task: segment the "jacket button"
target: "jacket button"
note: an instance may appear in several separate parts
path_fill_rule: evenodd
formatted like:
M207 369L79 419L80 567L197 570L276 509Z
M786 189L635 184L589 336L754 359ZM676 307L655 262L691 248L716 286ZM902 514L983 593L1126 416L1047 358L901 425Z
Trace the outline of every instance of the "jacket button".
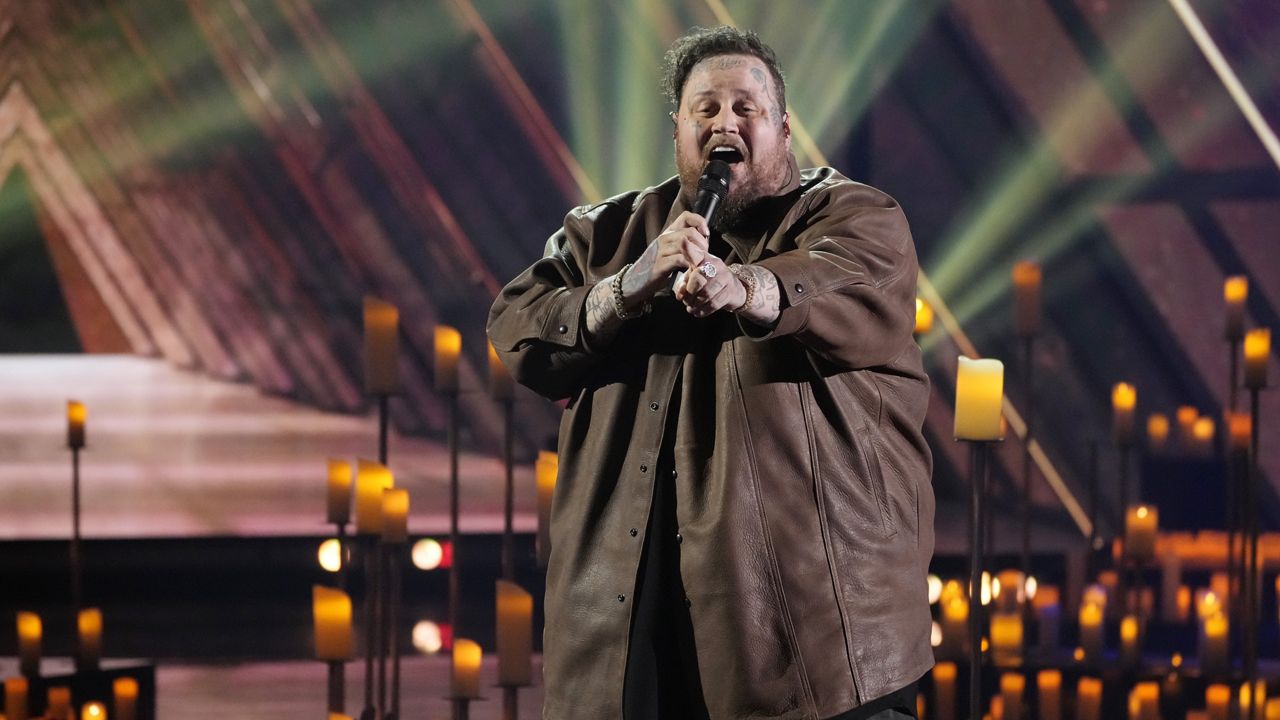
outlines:
M684 601L687 608L691 607L692 604L690 599L687 597L685 597Z
M674 468L671 472L671 478L674 480L678 478L678 473Z
M649 406L652 411L657 411L660 407L658 402L654 401L656 402L651 402Z
M621 602L625 602L625 596L624 594L620 594L617 596L617 600L621 603Z
M639 467L641 473L647 473L648 468L647 464L641 464Z
M804 288L802 284L798 283L797 282L794 286L795 292L799 293L803 293L804 292Z
M677 544L682 544L682 534L677 532L676 535Z
M638 534L638 530L635 528L631 528L629 532L629 533L632 537L636 537Z
M568 330L568 326L563 324L562 324L558 326L558 332L561 334L565 334Z

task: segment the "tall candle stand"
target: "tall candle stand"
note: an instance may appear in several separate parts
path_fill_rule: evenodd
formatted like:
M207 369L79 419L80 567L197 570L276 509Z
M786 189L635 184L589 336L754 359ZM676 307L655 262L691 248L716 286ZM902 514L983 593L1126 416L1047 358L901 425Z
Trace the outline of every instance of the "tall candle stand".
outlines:
M1246 340L1245 349L1247 363L1245 381L1250 396L1250 430L1249 471L1244 490L1247 512L1244 522L1248 552L1248 559L1243 586L1246 594L1246 632L1244 640L1244 669L1249 688L1255 689L1258 675L1259 589L1259 567L1258 544L1259 540L1258 489L1261 473L1259 455L1260 417L1260 391L1267 386L1267 365L1270 353L1270 334L1268 330L1254 330ZM1255 693L1251 692L1247 720L1255 720L1257 716L1256 702L1252 701Z
M375 657L381 663L381 590L381 582L379 542L377 536L371 533L359 535L359 541L366 582L364 597L365 607L365 648L364 703L359 720L379 720L381 707L375 694Z
M1023 260L1016 263L1012 270L1012 282L1015 296L1014 311L1014 328L1016 336L1021 339L1021 376L1026 412L1024 417L1025 429L1022 446L1022 495L1021 514L1022 526L1020 568L1025 582L1031 575L1031 498L1032 464L1030 448L1033 438L1034 402L1033 359L1034 341L1040 329L1042 272L1038 263L1030 260ZM1023 618L1025 623L1029 616L1024 611Z
M83 579L81 544L81 531L80 454L81 446L72 446L71 449L72 467L72 509L73 531L70 549L72 613L76 615L83 606Z
M1024 422L1025 430L1022 446L1022 527L1020 564L1024 583L1031 575L1031 507L1032 461L1030 448L1033 440L1034 400L1033 365L1033 349L1035 337L1032 333L1023 336L1022 361L1022 373L1025 408Z
M328 713L345 714L345 660L327 660L326 664L328 669L327 690Z
M970 483L971 487L969 522L970 527L969 560L970 569L968 633L969 637L969 718L981 718L982 680L982 659L981 636L983 625L983 610L981 593L982 569L984 558L984 492L991 449L991 441L971 441Z
M963 356L958 359L955 411L955 436L957 440L969 441L971 449L970 479L969 548L970 577L969 590L969 706L971 719L981 718L982 682L982 653L981 640L983 627L982 596L982 566L984 558L984 496L992 442L1003 439L1002 413L1004 364L994 359L971 359Z
M459 475L459 400L458 393L455 389L447 393L448 413L448 424L447 439L449 459L450 499L450 541L453 555L449 570L449 603L448 614L450 626L456 638L459 631L460 582L459 501L460 488Z
M1130 452L1134 443L1135 431L1136 390L1129 384L1124 382L1115 384L1112 394L1114 439L1119 453L1119 486L1120 530L1117 534L1120 545L1120 565L1118 569L1117 588L1121 600L1120 611L1121 618L1131 613L1130 582L1124 534L1124 520L1129 504L1129 486Z
M72 536L69 551L72 610L72 615L78 624L79 611L83 608L83 576L81 546L81 532L80 451L86 446L86 427L87 411L84 405L77 401L67 401L67 429L68 447L71 452L72 468Z
M1225 489L1226 501L1227 558L1228 590L1227 607L1233 613L1240 607L1241 589L1241 575L1245 561L1246 550L1241 526L1242 519L1247 511L1243 496L1248 471L1247 458L1243 461L1231 453L1228 457L1228 475ZM1224 335L1228 348L1229 360L1227 384L1228 388L1227 423L1237 410L1239 375L1239 356L1245 333L1245 305L1248 293L1248 282L1245 276L1234 276L1226 279L1224 286L1225 316Z
M388 586L389 597L387 604L388 627L387 642L384 647L388 648L392 661L390 710L383 717L387 720L396 720L400 719L401 689L401 668L398 631L400 611L402 606L403 542L392 540L385 545L389 579Z

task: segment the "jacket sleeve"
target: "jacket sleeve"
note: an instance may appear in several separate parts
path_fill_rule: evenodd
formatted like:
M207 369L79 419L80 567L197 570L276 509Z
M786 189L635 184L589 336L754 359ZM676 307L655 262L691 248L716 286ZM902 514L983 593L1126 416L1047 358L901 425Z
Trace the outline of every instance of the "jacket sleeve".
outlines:
M811 204L807 226L796 236L796 248L757 261L778 277L781 309L777 323L769 332L743 321L744 331L758 339L791 336L825 359L850 370L888 364L913 342L914 304L918 265L913 242L904 213L893 199L869 186L845 183L817 191Z
M585 302L593 284L587 282L584 271L590 227L579 209L569 212L562 229L548 239L543 257L504 287L490 310L486 330L496 352L518 382L553 400L572 395L603 356L587 346L582 329Z

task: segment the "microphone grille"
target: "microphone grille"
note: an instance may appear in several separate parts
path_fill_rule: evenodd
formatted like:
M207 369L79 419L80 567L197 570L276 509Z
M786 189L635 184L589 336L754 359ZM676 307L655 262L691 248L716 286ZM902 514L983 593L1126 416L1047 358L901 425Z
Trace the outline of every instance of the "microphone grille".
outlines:
M706 191L722 197L728 192L731 170L729 164L723 160L713 159L708 162L698 184L699 191Z

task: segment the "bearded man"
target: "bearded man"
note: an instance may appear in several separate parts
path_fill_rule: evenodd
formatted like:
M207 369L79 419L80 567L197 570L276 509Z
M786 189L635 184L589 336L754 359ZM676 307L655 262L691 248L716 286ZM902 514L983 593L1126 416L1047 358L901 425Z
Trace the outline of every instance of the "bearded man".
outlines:
M570 211L538 261L508 285L491 309L488 331L494 347L519 381L549 398L567 400L559 435L559 476L553 503L544 642L545 718L644 720L787 718L858 720L915 717L915 683L932 665L926 574L933 547L931 457L921 432L929 385L912 335L917 261L906 219L892 197L825 168L800 171L792 153L783 79L773 52L753 34L722 27L695 30L675 42L665 58L678 178ZM730 163L729 192L712 223L691 211L700 175L713 157Z

